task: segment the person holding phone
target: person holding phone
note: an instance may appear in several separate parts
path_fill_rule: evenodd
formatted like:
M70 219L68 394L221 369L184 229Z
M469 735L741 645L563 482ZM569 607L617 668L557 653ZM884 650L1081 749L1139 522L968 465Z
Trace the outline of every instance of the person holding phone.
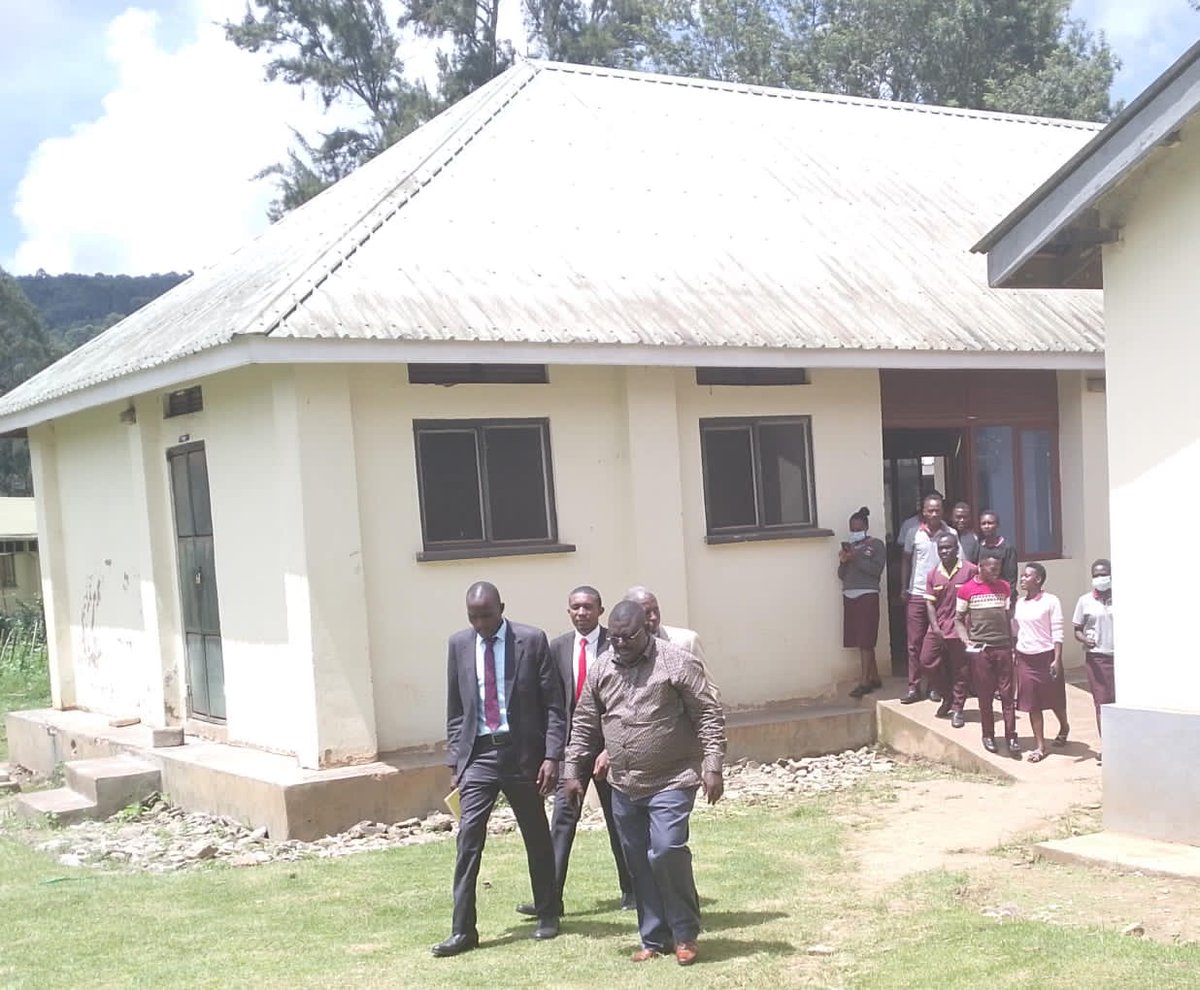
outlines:
M848 538L840 544L838 572L843 588L843 647L849 649L858 649L860 660L860 682L849 692L852 697L859 698L882 686L876 659L876 649L880 616L880 578L886 562L886 549L882 541L868 535L870 510L864 505L850 516Z
M1015 604L1014 619L1017 631L1015 654L1017 709L1028 713L1034 738L1034 748L1028 755L1029 762L1038 763L1046 757L1044 725L1044 710L1053 710L1059 723L1059 733L1052 742L1058 747L1066 746L1070 729L1066 712L1066 697L1062 663L1063 633L1063 615L1060 600L1054 595L1044 591L1046 572L1044 566L1036 562L1025 564L1021 579L1021 595Z
M1085 661L1088 680L1095 707L1097 729L1102 736L1101 711L1102 705L1114 703L1116 699L1114 668L1114 642L1111 562L1101 557L1091 565L1091 590L1079 599L1073 615L1074 636L1085 648ZM1099 753L1096 762L1102 762Z

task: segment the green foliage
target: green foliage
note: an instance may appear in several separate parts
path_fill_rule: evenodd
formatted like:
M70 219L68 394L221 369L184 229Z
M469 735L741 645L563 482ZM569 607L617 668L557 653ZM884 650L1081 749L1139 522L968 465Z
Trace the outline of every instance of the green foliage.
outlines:
M497 31L501 0L409 0L408 11L401 19L401 24L412 27L420 36L435 38L449 35L453 46L450 52L439 51L437 58L439 73L439 95L446 104L455 102L481 86L509 66L515 57L511 44L498 40Z
M17 281L0 268L0 393L8 391L47 365L51 360L52 352L41 317Z
M38 600L17 602L13 614L0 614L0 669L7 673L25 675L40 673L45 670L47 662L46 629L42 601Z

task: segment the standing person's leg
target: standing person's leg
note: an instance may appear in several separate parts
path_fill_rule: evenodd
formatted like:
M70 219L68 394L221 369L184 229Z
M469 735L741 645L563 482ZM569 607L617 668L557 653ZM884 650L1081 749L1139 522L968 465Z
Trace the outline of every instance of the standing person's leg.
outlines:
M559 892L556 884L554 851L543 800L534 782L524 777L510 776L501 779L500 787L512 808L525 846L534 906L539 922L539 930L548 923L557 929L559 913Z
M1045 682L1049 677L1049 667L1044 664L1042 655L1029 656L1019 652L1013 652L1013 668L1015 675L1015 703L1018 710L1028 714L1031 729L1034 739L1034 747L1029 756L1030 763L1040 762L1046 755L1044 732L1043 696L1045 689Z
M928 616L926 602L923 596L916 596L909 594L906 599L906 636L908 667L907 671L909 696L921 693L921 652L925 636L928 629Z
M649 801L650 825L650 846L648 859L658 887L662 894L668 922L677 950L688 949L684 955L677 954L681 964L688 964L695 959L695 944L700 928L700 911L692 867L692 856L689 846L689 821L696 794L695 790L672 789L658 792Z
M461 806L453 887L454 899L452 934L465 936L477 940L476 884L487 833L487 824L499 791L498 757L495 750L486 750L473 756L458 781Z
M1114 703L1116 698L1114 671L1114 660L1112 656L1088 652L1085 658L1086 667L1090 690L1093 697L1098 732L1102 735L1101 710L1103 705Z
M570 856L582 807L582 801L578 806L564 798L564 782L560 779L557 784L551 818L550 829L554 858L558 913L563 914L564 891ZM586 793L588 778L584 776L584 793Z
M968 653L971 666L972 676L975 686L980 716L982 737L985 748L995 753L994 734L994 718L993 695L996 688L996 676L989 648Z
M613 814L612 801L612 788L606 779L595 779L594 782L605 820L610 846L617 872L619 886L622 896L622 910L629 909L635 906L633 882L628 868Z
M613 815L635 892L639 933L643 952L635 953L633 958L638 961L650 958L650 954L670 952L674 947L662 895L658 888L649 860L650 840L650 818L647 799L631 799L615 787L612 791Z
M1013 651L996 649L996 686L999 693L1006 738L1009 743L1010 752L1015 754L1020 752L1020 744L1017 737L1013 667Z
M935 691L942 697L937 713L937 717L947 717L952 707L951 690L951 683L944 639L936 636L934 629L929 628L924 638L921 653L921 667L931 691Z
M968 694L968 666L963 642L956 638L946 640L943 647L944 661L949 669L951 681L950 695L952 724L956 728L961 728L964 723L962 716Z

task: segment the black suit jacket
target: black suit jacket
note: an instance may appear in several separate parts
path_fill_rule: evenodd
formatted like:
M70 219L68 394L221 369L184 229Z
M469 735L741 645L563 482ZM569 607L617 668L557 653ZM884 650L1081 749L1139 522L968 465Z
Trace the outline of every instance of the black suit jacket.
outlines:
M563 759L567 727L562 683L552 661L546 635L539 629L509 620L505 641L505 691L508 726L521 775L534 780L543 759ZM476 669L476 632L469 628L451 635L448 645L447 762L459 776L468 762L477 733L479 700L479 690Z
M550 644L550 650L557 670L561 679L566 709L567 723L566 740L570 739L571 722L575 708L574 674L577 657L573 652L576 632L572 630L557 637ZM607 628L600 626L596 649L596 658L607 649Z

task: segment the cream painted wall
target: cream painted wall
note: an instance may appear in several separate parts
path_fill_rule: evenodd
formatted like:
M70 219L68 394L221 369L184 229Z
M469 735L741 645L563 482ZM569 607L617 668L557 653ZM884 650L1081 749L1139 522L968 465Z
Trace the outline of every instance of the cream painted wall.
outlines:
M838 550L851 513L867 504L880 532L883 518L882 438L878 372L871 370L813 370L810 385L761 388L696 386L691 369L678 371L679 431L688 583L687 620L701 635L713 677L721 687L724 703L736 707L787 699L828 697L858 676L858 651L841 649L841 586L836 574ZM706 542L698 419L710 417L765 415L811 415L818 525L834 531L834 536L709 546ZM881 622L879 655L882 668L887 666L886 607ZM664 621L671 622L677 617L678 603L663 601Z
M1149 576L1161 570L1149 520L1173 509L1189 509L1200 489L1200 394L1195 373L1200 364L1200 336L1195 323L1200 304L1200 180L1200 129L1194 123L1183 131L1183 140L1132 181L1109 219L1123 224L1122 241L1104 249L1107 387L1114 581L1119 612L1116 631L1118 691L1121 706L1200 713L1200 665L1197 661L1194 625L1189 616L1173 621L1164 614L1162 589Z

